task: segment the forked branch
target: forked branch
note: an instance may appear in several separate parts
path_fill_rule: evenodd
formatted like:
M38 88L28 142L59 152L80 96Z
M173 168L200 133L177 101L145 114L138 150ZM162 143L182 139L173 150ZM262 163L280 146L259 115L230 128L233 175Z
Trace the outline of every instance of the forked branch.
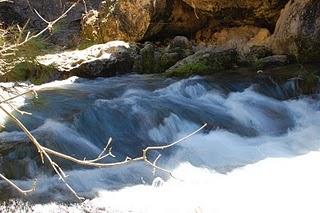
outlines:
M148 157L148 153L152 151L163 150L170 148L175 145L182 142L196 134L205 128L208 124L205 124L201 127L195 131L188 135L176 141L166 145L158 146L151 146L144 149L140 157L133 158L127 157L122 161L115 162L111 163L104 163L98 162L108 157L115 157L112 153L112 149L111 145L112 139L110 138L107 144L100 154L95 159L91 160L81 160L62 153L48 148L41 145L37 140L31 133L23 124L23 123L10 112L4 108L1 104L6 104L16 98L22 95L17 95L15 96L0 102L0 109L5 112L10 119L23 131L38 151L41 157L42 163L44 163L44 159L47 159L49 163L55 172L67 187L75 196L77 198L81 200L82 198L78 196L74 189L67 183L66 178L67 177L60 166L52 160L51 156L53 156L67 160L83 166L88 166L102 168L122 166L132 163L140 161L144 161L145 163L153 168L153 175L158 170L168 173L172 177L174 177L171 172L157 165L158 160L160 159L161 155L160 155L152 162ZM25 194L32 191L24 191L15 185L13 186L21 192L25 192ZM33 91L26 92L23 94L35 93L35 91L31 90ZM9 182L11 185L15 183Z
M62 19L66 17L69 12L78 4L80 0L79 0L73 4L60 16L54 20L50 21L48 21L41 16L38 11L34 9L34 11L40 19L44 21L47 25L46 27L39 32L31 36L30 37L31 33L30 31L28 32L22 42L20 38L17 43L8 45L6 44L5 44L2 46L0 46L0 56L2 56L6 54L14 54L18 47L22 46L27 43L31 40L37 38L42 35L46 32L48 31L51 32L53 28L53 26L57 23ZM18 27L20 32L21 35L22 33L25 28L24 26L23 30Z

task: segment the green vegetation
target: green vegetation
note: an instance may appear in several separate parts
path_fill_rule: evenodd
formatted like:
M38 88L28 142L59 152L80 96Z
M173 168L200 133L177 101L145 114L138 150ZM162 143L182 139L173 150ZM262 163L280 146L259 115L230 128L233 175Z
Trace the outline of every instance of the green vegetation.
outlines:
M34 84L40 84L48 82L52 80L56 79L59 74L59 73L55 68L51 66L47 66L40 64L36 61L23 61L23 62L15 64L15 65L12 69L5 77L7 81L24 81L28 80Z
M204 75L209 73L210 69L210 67L204 63L198 62L199 63L188 64L182 65L184 66L179 67L175 70L165 74L169 77L187 77L193 75Z
M38 37L30 40L23 45L14 47L10 50L1 56L0 69L2 74L0 76L0 81L21 81L30 80L32 83L39 84L46 82L53 78L56 73L53 68L42 65L39 64L36 58L38 56L50 53L54 48L51 44L50 44L42 37ZM5 47L9 45L14 45L23 42L26 36L21 28L20 31L18 27L10 27L6 28L2 28L0 35L0 46ZM3 45L8 44L5 46Z
M82 50L92 46L98 43L96 42L91 40L85 39L81 39L79 43L77 44L76 45L76 49Z

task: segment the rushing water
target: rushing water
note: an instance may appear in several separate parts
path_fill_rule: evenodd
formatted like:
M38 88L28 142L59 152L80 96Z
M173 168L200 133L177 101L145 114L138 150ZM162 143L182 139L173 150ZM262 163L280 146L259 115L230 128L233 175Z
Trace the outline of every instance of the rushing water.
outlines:
M316 166L310 170L306 166L320 161L320 103L318 94L311 97L299 96L299 91L294 81L289 81L278 84L272 81L259 81L250 78L228 77L215 77L209 78L195 77L184 80L165 79L158 76L133 75L104 79L88 80L71 78L67 81L53 84L43 85L38 99L27 99L23 110L32 112L32 116L20 116L22 120L42 144L78 158L94 158L100 153L109 137L113 137L113 152L120 161L127 156L134 157L141 155L141 150L150 145L167 144L188 134L208 122L208 128L184 142L162 152L163 156L158 164L172 171L178 179L169 178L160 172L153 177L152 170L141 162L118 168L106 169L85 168L62 161L58 161L67 172L70 185L81 195L91 199L81 204L38 204L51 200L64 202L73 200L72 196L57 178L43 172L38 173L37 190L26 199L34 204L11 203L8 208L32 209L39 212L48 211L58 211L121 212L286 212L319 212L320 208L312 193L320 188L318 181L320 175ZM26 140L25 136L9 121L5 132L0 133L0 138L4 141ZM30 186L32 180L18 180L17 183L24 187Z

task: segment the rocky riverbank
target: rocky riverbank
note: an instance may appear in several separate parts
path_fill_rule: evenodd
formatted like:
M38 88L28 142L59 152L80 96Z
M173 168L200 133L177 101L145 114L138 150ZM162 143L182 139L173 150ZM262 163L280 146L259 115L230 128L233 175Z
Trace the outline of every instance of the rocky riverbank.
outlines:
M302 0L298 1L288 0L257 1L253 0L229 1L184 0L142 1L128 0L106 1L92 0L82 4L78 4L68 15L58 29L47 35L48 41L65 48L54 54L47 55L36 58L39 63L21 65L24 69L17 69L20 74L12 73L1 77L2 81L24 80L31 79L35 83L42 83L75 75L88 78L105 77L134 72L139 73L164 73L169 76L186 76L202 74L211 74L241 67L246 67L256 71L265 68L286 65L293 63L310 63L319 62L320 54L318 47L320 36L320 2L315 0ZM37 1L30 1L28 6L27 1L20 0L13 3L0 3L0 9L8 11L0 16L1 20L8 24L25 22L29 16L31 28L40 30L43 26L42 22L36 14L30 9L30 5L47 19L51 20L59 14L73 2L49 0L44 4ZM89 47L82 50L69 50L78 48L84 45Z

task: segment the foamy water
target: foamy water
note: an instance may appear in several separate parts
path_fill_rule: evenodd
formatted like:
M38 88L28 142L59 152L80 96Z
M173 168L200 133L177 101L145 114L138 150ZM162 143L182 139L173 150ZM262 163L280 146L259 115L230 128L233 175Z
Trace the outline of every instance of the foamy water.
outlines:
M80 204L59 204L54 202L46 204L18 204L15 210L41 212L202 212L215 213L298 212L320 212L320 205L317 195L320 191L320 172L317 168L320 161L320 108L319 97L304 97L282 101L260 94L252 87L226 93L217 87L209 87L200 77L176 82L169 82L159 88L153 87L148 84L148 88L127 87L124 83L127 79L113 78L104 80L78 82L74 78L65 85L59 82L58 89L76 90L80 98L84 100L94 97L80 114L75 114L75 119L64 121L53 118L45 119L32 131L37 135L49 135L48 140L60 149L70 146L76 151L98 152L100 147L98 133L108 135L109 131L117 135L119 147L124 149L132 144L122 142L128 139L126 134L132 135L132 139L147 139L155 144L163 144L180 138L198 128L203 120L207 120L212 128L198 134L180 144L160 161L161 166L170 169L176 178L166 179L162 173L152 177L152 169L140 163L113 169L72 169L68 171L68 181L79 194L91 198ZM55 177L39 176L37 190L31 197L37 200L48 197L54 200L63 201L72 195L66 191L62 183ZM17 137L21 133L13 132L0 133L3 138ZM95 92L109 86L110 97ZM59 96L59 101L65 97L65 105L70 107L75 100L69 101L69 96ZM22 186L29 187L32 181L17 181ZM115 122L120 115L125 127ZM56 87L52 84L43 87L44 90ZM113 132L115 128L124 128L122 132ZM35 116L41 117L43 112L35 112ZM138 81L141 77L128 77ZM105 127L101 133L99 126ZM4 211L5 207L1 205L0 210ZM135 123L135 119L144 122ZM111 87L116 87L113 94Z
M100 190L98 195L94 200L86 201L80 205L67 206L55 204L39 205L33 206L34 212L83 212L88 209L91 212L102 212L106 211L115 212L212 212L231 213L238 212L253 213L260 212L264 213L277 212L284 212L301 213L303 212L316 213L320 211L320 204L318 200L318 196L320 188L319 177L320 179L320 172L317 168L320 160L320 152L313 152L302 156L291 158L270 158L255 164L246 166L235 170L225 175L217 173L211 170L195 167L187 163L184 163L174 170L174 174L183 178L183 181L171 179L159 186L153 186L139 185L122 189L118 191L108 191Z
M14 96L25 92L32 87L31 85L24 83L17 85L14 83L0 83L0 102L5 100ZM10 112L14 111L14 108L18 108L24 105L25 103L25 97L21 96L22 97L18 97L11 101L10 102L11 105L6 104L2 104L2 105L6 110ZM7 119L7 115L1 110L0 111L0 125L4 125L6 123Z

